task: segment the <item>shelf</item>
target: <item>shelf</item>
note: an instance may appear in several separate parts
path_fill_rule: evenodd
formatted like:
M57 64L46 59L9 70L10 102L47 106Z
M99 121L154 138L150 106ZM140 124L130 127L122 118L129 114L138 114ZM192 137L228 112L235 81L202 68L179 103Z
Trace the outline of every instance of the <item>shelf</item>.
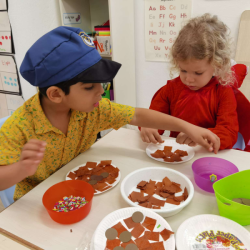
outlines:
M109 20L109 9L108 0L59 0L60 8L61 15L62 25L67 26L74 27L78 27L82 29L86 32L93 32L96 25L100 25Z
M86 32L93 32L96 25L101 25L108 20L110 21L110 32L112 35L110 41L112 45L112 55L101 55L101 57L109 60L113 60L122 64L122 68L120 69L113 82L114 102L126 105L136 106L136 94L135 71L135 62L134 15L134 0L59 0L60 6L60 12L62 21L62 25L81 28ZM125 42L123 34L126 34L130 42Z

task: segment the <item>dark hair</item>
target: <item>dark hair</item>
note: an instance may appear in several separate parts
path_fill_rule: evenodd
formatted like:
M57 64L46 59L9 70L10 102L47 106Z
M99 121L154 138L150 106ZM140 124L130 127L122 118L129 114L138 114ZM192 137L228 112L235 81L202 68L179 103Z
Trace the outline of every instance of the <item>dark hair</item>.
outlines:
M49 86L47 87L39 88L39 91L42 95L43 96L47 97L47 93L46 93L48 89L49 88L53 86L60 88L65 94L66 95L68 95L70 92L70 86L74 85L79 82L80 82L78 78L78 76L75 77L67 81L61 82L54 85Z

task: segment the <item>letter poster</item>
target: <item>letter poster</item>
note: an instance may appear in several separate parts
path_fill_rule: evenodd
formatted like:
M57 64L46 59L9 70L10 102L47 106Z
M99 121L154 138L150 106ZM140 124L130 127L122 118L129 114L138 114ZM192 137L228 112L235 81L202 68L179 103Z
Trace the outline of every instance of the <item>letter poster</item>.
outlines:
M169 61L169 56L170 50L181 28L185 23L191 16L192 4L192 0L145 0L145 39L146 61L161 61L165 62Z

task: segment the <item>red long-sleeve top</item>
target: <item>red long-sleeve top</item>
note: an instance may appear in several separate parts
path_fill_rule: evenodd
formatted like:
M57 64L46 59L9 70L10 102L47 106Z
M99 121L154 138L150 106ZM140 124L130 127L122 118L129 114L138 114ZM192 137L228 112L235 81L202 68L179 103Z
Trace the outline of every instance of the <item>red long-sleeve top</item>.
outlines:
M237 113L237 105L234 93L231 87L227 86L222 86L214 76L207 85L197 91L193 91L183 84L179 76L177 78L168 81L166 85L159 89L154 96L150 105L150 109L159 111L179 118L198 126L209 129L219 137L221 142L220 150L225 149L230 149L236 143L239 129ZM177 137L178 133L171 131L170 136ZM159 133L161 134L165 131L159 130Z

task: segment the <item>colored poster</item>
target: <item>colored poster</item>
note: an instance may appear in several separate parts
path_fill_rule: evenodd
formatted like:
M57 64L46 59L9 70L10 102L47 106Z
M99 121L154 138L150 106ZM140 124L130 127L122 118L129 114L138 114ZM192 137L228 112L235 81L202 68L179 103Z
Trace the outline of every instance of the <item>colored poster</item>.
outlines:
M174 42L182 26L191 16L192 0L145 0L145 45L146 61L169 61L169 55L170 49Z

